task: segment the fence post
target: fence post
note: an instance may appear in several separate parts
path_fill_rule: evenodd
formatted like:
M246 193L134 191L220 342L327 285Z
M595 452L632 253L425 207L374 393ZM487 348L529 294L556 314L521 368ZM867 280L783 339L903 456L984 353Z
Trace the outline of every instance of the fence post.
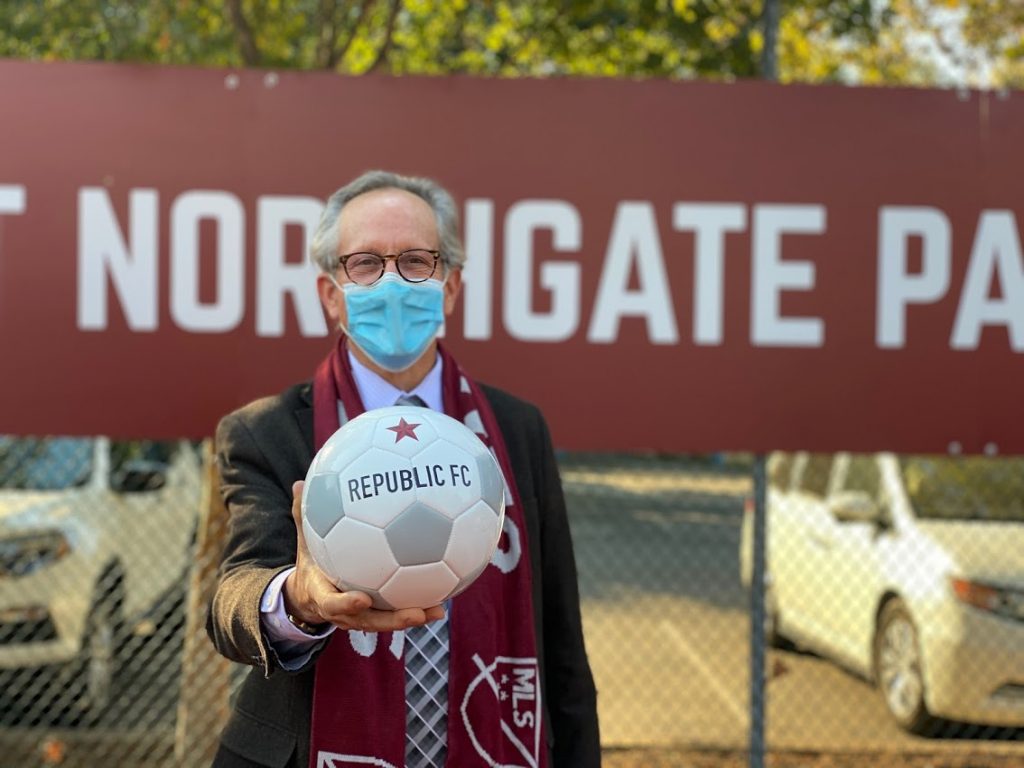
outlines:
M755 456L754 476L753 558L750 597L750 707L749 768L763 768L766 756L765 729L766 710L765 593L765 578L767 543L766 532L766 460L764 454L760 453ZM765 0L761 20L763 39L761 66L761 78L767 81L778 81L778 63L777 50L781 0Z
M216 585L216 572L227 531L228 514L220 496L218 476L212 442L209 438L203 442L203 485L194 557L187 596L185 638L182 665L182 673L175 734L175 758L177 766L209 766L216 750L222 728L227 719L230 689L230 663L216 652L206 634L205 627L206 610Z
M763 46L761 60L761 73L762 79L775 82L778 78L778 65L777 50L778 32L780 17L780 0L765 0L762 15Z
M750 707L749 768L764 768L766 747L765 740L766 691L765 660L766 655L765 620L765 581L767 546L766 525L766 463L764 454L757 454L754 464L754 502L752 548L753 557L750 596Z

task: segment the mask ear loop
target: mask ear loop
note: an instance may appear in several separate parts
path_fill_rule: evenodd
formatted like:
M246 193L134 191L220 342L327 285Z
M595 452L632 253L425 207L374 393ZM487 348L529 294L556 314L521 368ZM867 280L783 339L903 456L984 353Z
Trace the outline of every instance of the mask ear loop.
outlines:
M441 268L444 275L443 279L440 282L441 289L443 291L452 270L448 268L447 263L442 260L441 263ZM444 338L446 334L447 317L442 311L442 317L440 326L436 334L435 338Z
M325 272L325 274L338 291L342 294L343 301L344 303L345 290L336 280L333 274L329 272ZM337 325L339 329L348 339L352 344L352 336L343 322L338 318Z

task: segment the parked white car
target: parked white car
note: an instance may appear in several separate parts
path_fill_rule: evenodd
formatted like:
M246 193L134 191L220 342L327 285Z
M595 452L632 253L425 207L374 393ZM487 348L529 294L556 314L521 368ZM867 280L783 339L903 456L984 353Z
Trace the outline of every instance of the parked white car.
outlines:
M835 660L877 682L891 715L905 730L929 734L944 720L993 725L1024 726L1024 460L877 455L773 454L768 463L766 605L769 642L786 639ZM749 586L752 572L752 515L747 514L741 541L741 578Z
M44 668L59 671L59 692L77 708L96 711L108 705L119 662L117 652L131 635L152 631L151 613L182 581L189 559L200 494L199 458L189 443L166 444L112 443L109 439L0 437L0 672Z

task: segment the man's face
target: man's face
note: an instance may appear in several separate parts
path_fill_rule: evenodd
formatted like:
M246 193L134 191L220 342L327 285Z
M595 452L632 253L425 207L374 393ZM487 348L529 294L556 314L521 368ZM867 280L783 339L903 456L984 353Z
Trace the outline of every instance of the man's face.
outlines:
M429 204L417 195L401 190L388 188L375 190L358 196L347 203L340 214L338 224L341 234L337 256L362 251L384 254L397 254L405 250L417 248L435 250L439 249L439 238L434 213ZM324 273L317 277L317 288L324 307L333 324L348 324L343 292L338 289ZM449 273L445 286L444 312L446 316L451 314L461 285L461 271L457 269ZM351 282L343 269L339 268L334 274L334 278L340 286ZM443 266L439 263L433 278L444 280ZM386 271L396 271L394 260L387 260Z

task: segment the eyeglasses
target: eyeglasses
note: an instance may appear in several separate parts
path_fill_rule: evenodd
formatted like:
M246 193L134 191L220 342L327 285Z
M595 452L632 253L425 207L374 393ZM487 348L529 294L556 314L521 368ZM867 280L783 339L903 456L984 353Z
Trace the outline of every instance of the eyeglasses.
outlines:
M410 249L397 254L388 254L382 255L371 252L357 252L339 256L338 261L350 280L359 285L371 285L383 275L387 260L394 260L399 274L406 281L416 283L422 282L430 278L436 270L440 254L438 250L418 249Z

